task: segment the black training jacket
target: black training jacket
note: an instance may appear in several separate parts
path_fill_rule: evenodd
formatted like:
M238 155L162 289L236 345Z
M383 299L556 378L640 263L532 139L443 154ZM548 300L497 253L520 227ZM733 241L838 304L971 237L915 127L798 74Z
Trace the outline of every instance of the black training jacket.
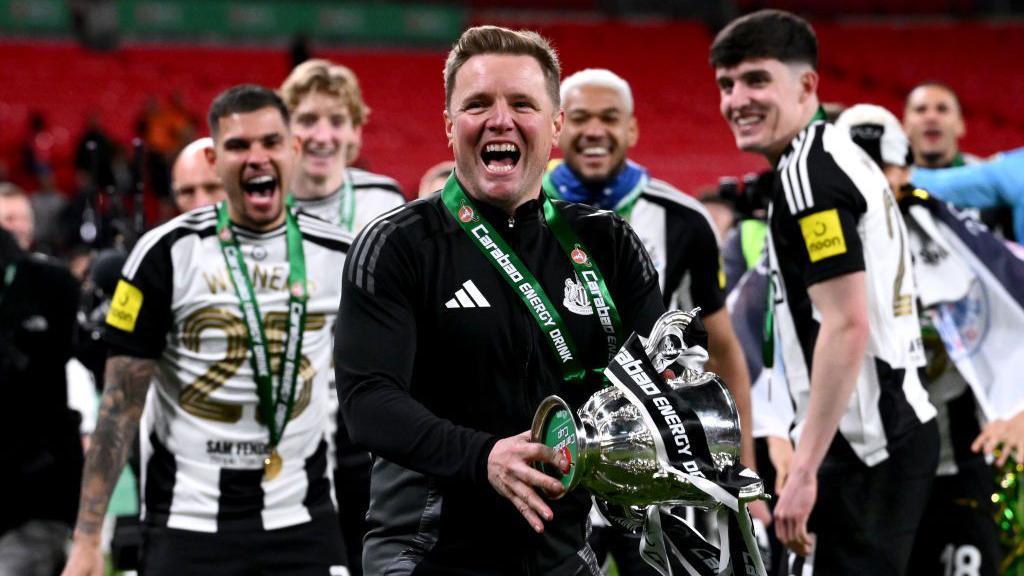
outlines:
M551 503L555 517L538 536L511 504L488 484L486 469L487 457L496 440L526 431L539 404L547 395L558 394L576 409L602 385L595 376L569 385L562 381L560 363L524 303L447 212L439 195L409 204L379 218L362 231L347 259L336 341L336 368L342 417L354 441L374 453L368 533L364 553L364 571L368 574L473 574L588 574L597 566L585 541L590 498L581 489ZM585 368L606 367L609 345L587 298L581 298L572 265L545 222L539 199L521 205L513 217L479 202L479 210L537 278L569 328ZM627 222L612 213L585 206L554 201L602 271L623 321L625 337L633 330L645 336L664 310L655 268Z

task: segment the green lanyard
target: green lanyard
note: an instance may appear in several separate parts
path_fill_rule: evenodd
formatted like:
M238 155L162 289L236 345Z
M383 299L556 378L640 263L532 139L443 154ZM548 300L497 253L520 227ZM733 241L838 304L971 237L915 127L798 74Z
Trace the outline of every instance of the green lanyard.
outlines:
M296 392L308 295L302 237L295 216L289 208L285 208L287 253L289 268L289 292L287 332L277 386L274 390L265 330L254 290L238 243L229 226L230 222L226 202L222 201L217 207L217 232L222 253L239 302L248 338L248 344L259 400L259 411L270 432L270 448L277 459L276 449L291 414Z
M586 372L577 356L577 349L568 328L540 284L500 235L485 219L480 217L472 200L465 194L453 173L447 181L442 193L443 203L470 239L518 295L537 323L555 355L561 362L563 379L568 382L582 380ZM617 352L619 336L622 330L621 321L601 273L583 245L553 203L542 194L543 209L545 220L572 264L578 279L590 295L592 304L607 338L609 359Z
M1 305L8 288L11 286L15 278L17 269L16 264L12 262L7 264L4 269L3 280L3 284L0 288L0 303Z
M340 191L339 206L339 226L349 232L353 231L355 215L355 203L354 190L351 181L351 174L346 171L345 178ZM295 207L295 198L293 194L286 195L286 205L289 209Z
M353 231L355 212L355 203L354 192L351 180L351 173L346 170L344 181L342 187L340 201L340 226L345 230L349 232Z

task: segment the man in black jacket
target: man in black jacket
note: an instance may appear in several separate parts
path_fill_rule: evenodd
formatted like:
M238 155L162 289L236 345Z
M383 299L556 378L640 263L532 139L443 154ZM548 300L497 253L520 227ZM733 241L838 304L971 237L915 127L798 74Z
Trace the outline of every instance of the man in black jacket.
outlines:
M554 51L538 34L481 26L466 31L450 52L445 69L447 134L457 166L441 195L411 203L387 214L362 230L346 265L336 344L336 366L341 408L352 439L375 453L368 535L363 549L365 574L598 574L598 566L586 542L590 498L582 490L551 501L540 495L562 496L562 484L532 468L539 461L567 470L571 463L543 445L530 442L526 430L542 398L557 393L576 408L603 385L599 372L631 331L646 335L663 310L655 269L628 224L612 213L546 199L541 193L541 176L562 124L558 95L559 67Z
M75 516L83 456L78 430L79 416L68 407L65 366L71 355L79 288L74 278L66 268L22 252L9 232L0 227L0 390L7 410L0 420L0 437L5 445L0 484L0 574L51 574L63 564L64 550Z

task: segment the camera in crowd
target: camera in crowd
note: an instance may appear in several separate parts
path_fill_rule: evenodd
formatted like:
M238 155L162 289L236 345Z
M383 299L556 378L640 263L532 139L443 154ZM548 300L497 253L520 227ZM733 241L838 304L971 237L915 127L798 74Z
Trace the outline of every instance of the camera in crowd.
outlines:
M716 194L723 200L731 204L739 219L766 219L768 206L775 177L775 173L770 170L760 173L749 173L740 178L728 176L720 178Z

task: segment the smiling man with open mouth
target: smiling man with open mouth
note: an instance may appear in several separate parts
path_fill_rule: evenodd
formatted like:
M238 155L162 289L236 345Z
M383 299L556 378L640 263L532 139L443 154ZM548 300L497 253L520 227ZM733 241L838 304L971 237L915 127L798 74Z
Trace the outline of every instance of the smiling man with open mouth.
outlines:
M284 207L285 183L289 182L299 147L298 140L292 136L283 120L283 111L267 106L251 111L233 113L219 119L214 136L215 147L206 152L218 175L224 184L228 198L227 207L233 223L258 231L273 229L284 223L285 217Z
M373 221L356 238L346 269L336 343L337 382L342 415L353 440L375 453L363 570L365 574L494 576L514 573L565 576L600 572L585 536L591 499L581 490L550 501L542 497L563 495L562 483L532 467L538 461L567 471L571 464L561 453L528 439L533 413L545 397L556 393L578 404L604 386L598 374L631 331L646 334L664 310L653 265L627 223L612 213L548 198L541 191L542 176L563 121L559 106L559 63L549 44L536 33L483 26L467 30L451 50L445 68L445 129L457 165L440 194L414 201ZM589 280L567 297L567 284L576 285L581 277Z
M216 96L207 115L215 147L205 152L226 189L227 201L194 209L144 234L126 260L102 333L109 350L104 396L83 473L84 480L73 545L64 576L97 576L103 573L100 530L109 498L141 421L141 461L145 470L140 493L144 498L141 571L150 575L346 574L333 501L325 437L331 352L344 263L352 236L320 220L284 204L299 142L289 133L287 107L273 91L257 85L238 85Z

